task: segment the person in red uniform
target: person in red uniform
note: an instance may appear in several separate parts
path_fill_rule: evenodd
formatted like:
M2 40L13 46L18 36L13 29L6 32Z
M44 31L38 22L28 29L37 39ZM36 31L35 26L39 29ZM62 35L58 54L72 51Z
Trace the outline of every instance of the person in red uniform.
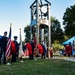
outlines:
M42 58L43 50L43 48L41 44L38 44L37 47L39 51L39 54L41 54L41 58Z
M16 62L16 46L13 40L11 43L11 51L12 57L11 62Z
M52 59L53 55L53 48L51 46L50 51L50 56Z
M19 45L17 41L17 36L14 36L14 41L11 42L11 47L12 53L11 51L12 55L12 58L11 62L16 62L16 57L18 60L18 55Z
M71 53L72 49L70 45L71 44L67 45L66 44L65 50L69 58L71 55Z
M32 47L28 40L26 42L26 48L28 49L29 53L29 59L32 60L33 59L32 56Z

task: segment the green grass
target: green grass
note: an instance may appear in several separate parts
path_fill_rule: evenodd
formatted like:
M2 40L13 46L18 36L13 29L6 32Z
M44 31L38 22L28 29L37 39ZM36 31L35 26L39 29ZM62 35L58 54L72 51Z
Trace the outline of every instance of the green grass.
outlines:
M35 61L36 60L32 60L24 59L24 62L23 63L19 62L13 63L9 66L5 65L1 64L3 65L0 65L0 75L75 75L75 62L65 61L66 60L52 59L44 59L46 60L42 59L39 59Z

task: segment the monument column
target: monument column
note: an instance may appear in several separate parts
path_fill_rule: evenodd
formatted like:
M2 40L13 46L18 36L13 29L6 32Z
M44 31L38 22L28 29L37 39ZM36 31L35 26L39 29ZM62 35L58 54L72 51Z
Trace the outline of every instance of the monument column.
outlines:
M48 18L49 22L48 20L49 30L49 31L48 35L49 33L48 41L49 39L49 43L48 47L51 47L51 26L50 15L50 5L48 3Z
M50 13L50 6L48 2L48 21L49 19L48 24L49 25L48 28L49 29L48 36L49 34L48 38L49 42L48 43L48 58L50 58L50 54L51 42L51 26Z
M36 25L37 23L36 28L36 32L37 44L39 44L39 24L40 26L39 21L39 0L35 0L37 1L36 4L36 8L37 12L36 17Z
M30 41L32 38L32 26L30 26ZM33 8L31 8L31 22L33 19Z

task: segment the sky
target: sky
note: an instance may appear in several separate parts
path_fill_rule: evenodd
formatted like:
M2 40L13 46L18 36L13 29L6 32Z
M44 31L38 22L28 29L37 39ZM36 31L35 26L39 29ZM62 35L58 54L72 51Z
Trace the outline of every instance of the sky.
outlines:
M0 0L0 35L4 35L3 34L6 30L8 33L7 37L9 34L10 23L12 23L12 39L13 41L13 36L18 36L18 42L19 40L19 30L21 27L22 40L24 40L25 33L24 32L24 27L30 24L31 21L30 18L31 20L30 16L31 18L30 5L36 0ZM48 0L51 4L51 9L50 7L51 13L50 11L51 15L51 16L56 17L54 18L58 19L62 26L63 28L63 23L62 25L63 19L62 20L64 13L65 12L67 7L73 6L75 4L75 0Z

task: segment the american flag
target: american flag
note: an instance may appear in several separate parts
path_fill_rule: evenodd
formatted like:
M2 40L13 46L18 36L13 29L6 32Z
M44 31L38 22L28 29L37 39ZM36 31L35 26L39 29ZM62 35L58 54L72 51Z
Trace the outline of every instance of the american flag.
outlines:
M10 28L8 40L6 48L6 54L5 54L7 58L10 56L11 48L11 25L13 24L10 24Z

